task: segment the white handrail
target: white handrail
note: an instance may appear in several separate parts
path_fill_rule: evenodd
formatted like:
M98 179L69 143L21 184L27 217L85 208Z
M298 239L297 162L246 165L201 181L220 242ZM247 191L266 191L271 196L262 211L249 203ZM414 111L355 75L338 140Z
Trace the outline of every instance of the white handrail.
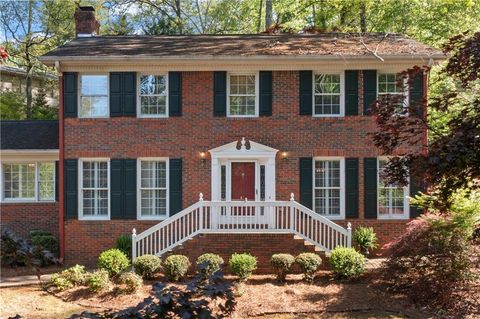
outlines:
M134 228L132 234L132 259L145 254L161 255L169 251L200 233L265 233L272 232L291 233L296 235L328 252L339 246L351 247L351 226L349 222L346 229L295 201L292 194L290 201L204 201L201 193L199 201L171 217L168 218L137 235Z

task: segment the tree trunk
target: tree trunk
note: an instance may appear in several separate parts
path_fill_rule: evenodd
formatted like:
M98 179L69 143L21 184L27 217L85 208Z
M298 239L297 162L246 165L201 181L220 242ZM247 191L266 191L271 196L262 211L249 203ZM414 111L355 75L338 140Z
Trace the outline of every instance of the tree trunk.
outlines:
M184 34L183 23L181 16L181 0L175 0L175 13L177 22L178 32L180 34Z
M266 0L266 8L265 25L265 29L268 29L272 24L272 1L274 0Z
M261 28L262 14L263 4L263 0L260 0L259 12L257 26L257 33L260 33Z
M367 32L366 17L366 4L363 0L360 4L360 28L362 33L366 33Z
M26 75L26 115L27 119L32 119L32 78L33 66L32 59L30 53L30 48L32 41L32 33L31 33L33 17L33 7L34 3L33 0L30 0L28 10L28 21L25 48L25 59L27 64Z
M26 83L26 116L27 120L32 118L33 110L32 103L33 99L32 86L32 78L33 66L29 65L27 68Z

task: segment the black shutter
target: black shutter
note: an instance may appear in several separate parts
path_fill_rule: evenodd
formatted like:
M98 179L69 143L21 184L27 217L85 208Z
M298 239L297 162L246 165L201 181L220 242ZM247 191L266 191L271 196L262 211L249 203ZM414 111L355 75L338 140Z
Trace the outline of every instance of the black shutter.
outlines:
M110 116L115 117L122 116L122 72L111 72L109 78L109 84L110 90L109 94L110 98Z
M123 80L123 116L136 116L137 91L136 88L136 72L125 72L122 74Z
M169 200L170 216L174 215L182 210L182 158L178 159L169 159Z
M345 115L349 116L350 115L358 115L358 70L346 70L345 73Z
M55 192L55 201L59 202L59 161L55 161L55 172L54 170L55 178L54 182Z
M300 158L300 203L309 209L313 209L312 201L313 193L313 170L312 166L313 164L313 160L310 156L309 158Z
M358 212L359 208L358 204L359 196L358 198L359 178L359 162L358 158L346 158L345 163L346 197L346 218L358 218Z
M422 104L424 97L424 74L420 72L416 73L414 78L410 80L409 96L411 105L417 108L416 111L417 115L421 117L423 116L424 109L425 105Z
M260 99L259 104L259 116L272 116L272 71L259 71L259 95Z
M65 203L64 207L65 211L65 219L78 219L78 159L69 159L64 161L64 183Z
M125 191L124 195L125 199L125 219L136 219L137 217L137 163L136 159L124 159L125 177Z
M168 94L169 112L169 116L182 116L182 72L169 72L168 77Z
M299 98L300 108L299 115L312 115L312 111L313 89L313 75L312 71L299 71Z
M377 70L363 70L363 79L364 83L363 92L363 104L364 115L369 115L372 104L376 101L377 97Z
M410 178L410 182L409 189L410 197L415 197L420 192L424 192L425 190L424 183L422 179L416 176L411 176ZM423 213L423 208L411 205L410 206L410 218L415 218L419 216Z
M69 72L65 72L67 73L63 73L63 109L65 117L77 117L78 94L77 90L78 86L78 78L77 73Z
M111 72L109 81L110 91L110 116L114 117L121 116L136 116L136 72Z
M214 116L226 116L227 98L227 75L226 71L215 71L214 74Z
M377 158L365 158L364 161L364 208L365 218L373 219L377 217Z
M110 159L110 199L111 219L123 219L124 215L124 201L125 199L123 195L124 183L124 163L122 159Z

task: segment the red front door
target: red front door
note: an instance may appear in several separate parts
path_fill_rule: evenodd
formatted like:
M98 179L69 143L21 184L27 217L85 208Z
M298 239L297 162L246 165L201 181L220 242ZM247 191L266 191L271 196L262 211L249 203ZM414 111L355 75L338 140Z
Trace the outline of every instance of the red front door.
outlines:
M232 168L231 194L232 200L255 200L255 163L249 162L232 162Z

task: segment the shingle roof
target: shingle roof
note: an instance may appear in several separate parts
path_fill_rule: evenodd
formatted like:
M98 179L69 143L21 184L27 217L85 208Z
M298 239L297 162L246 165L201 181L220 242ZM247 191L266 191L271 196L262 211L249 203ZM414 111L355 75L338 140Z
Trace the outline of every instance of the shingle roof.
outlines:
M59 124L57 120L23 120L13 121L7 120L5 121L0 121L0 129L1 133L0 148L2 150L53 150L58 149L59 143Z
M163 58L225 56L229 57L236 56L364 56L373 56L372 51L377 50L377 54L381 56L409 56L442 58L442 52L403 35L375 33L363 34L329 33L327 34L279 34L271 35L267 34L249 35L199 35L177 36L98 36L79 38L59 47L43 56L42 61L52 60L56 58L79 57L110 58L115 57L156 57Z
M0 65L0 74L12 74L24 76L26 75L26 71L23 69L16 67L4 65ZM33 74L33 77L42 79L57 80L58 80L58 76L55 74L48 72L41 72Z

